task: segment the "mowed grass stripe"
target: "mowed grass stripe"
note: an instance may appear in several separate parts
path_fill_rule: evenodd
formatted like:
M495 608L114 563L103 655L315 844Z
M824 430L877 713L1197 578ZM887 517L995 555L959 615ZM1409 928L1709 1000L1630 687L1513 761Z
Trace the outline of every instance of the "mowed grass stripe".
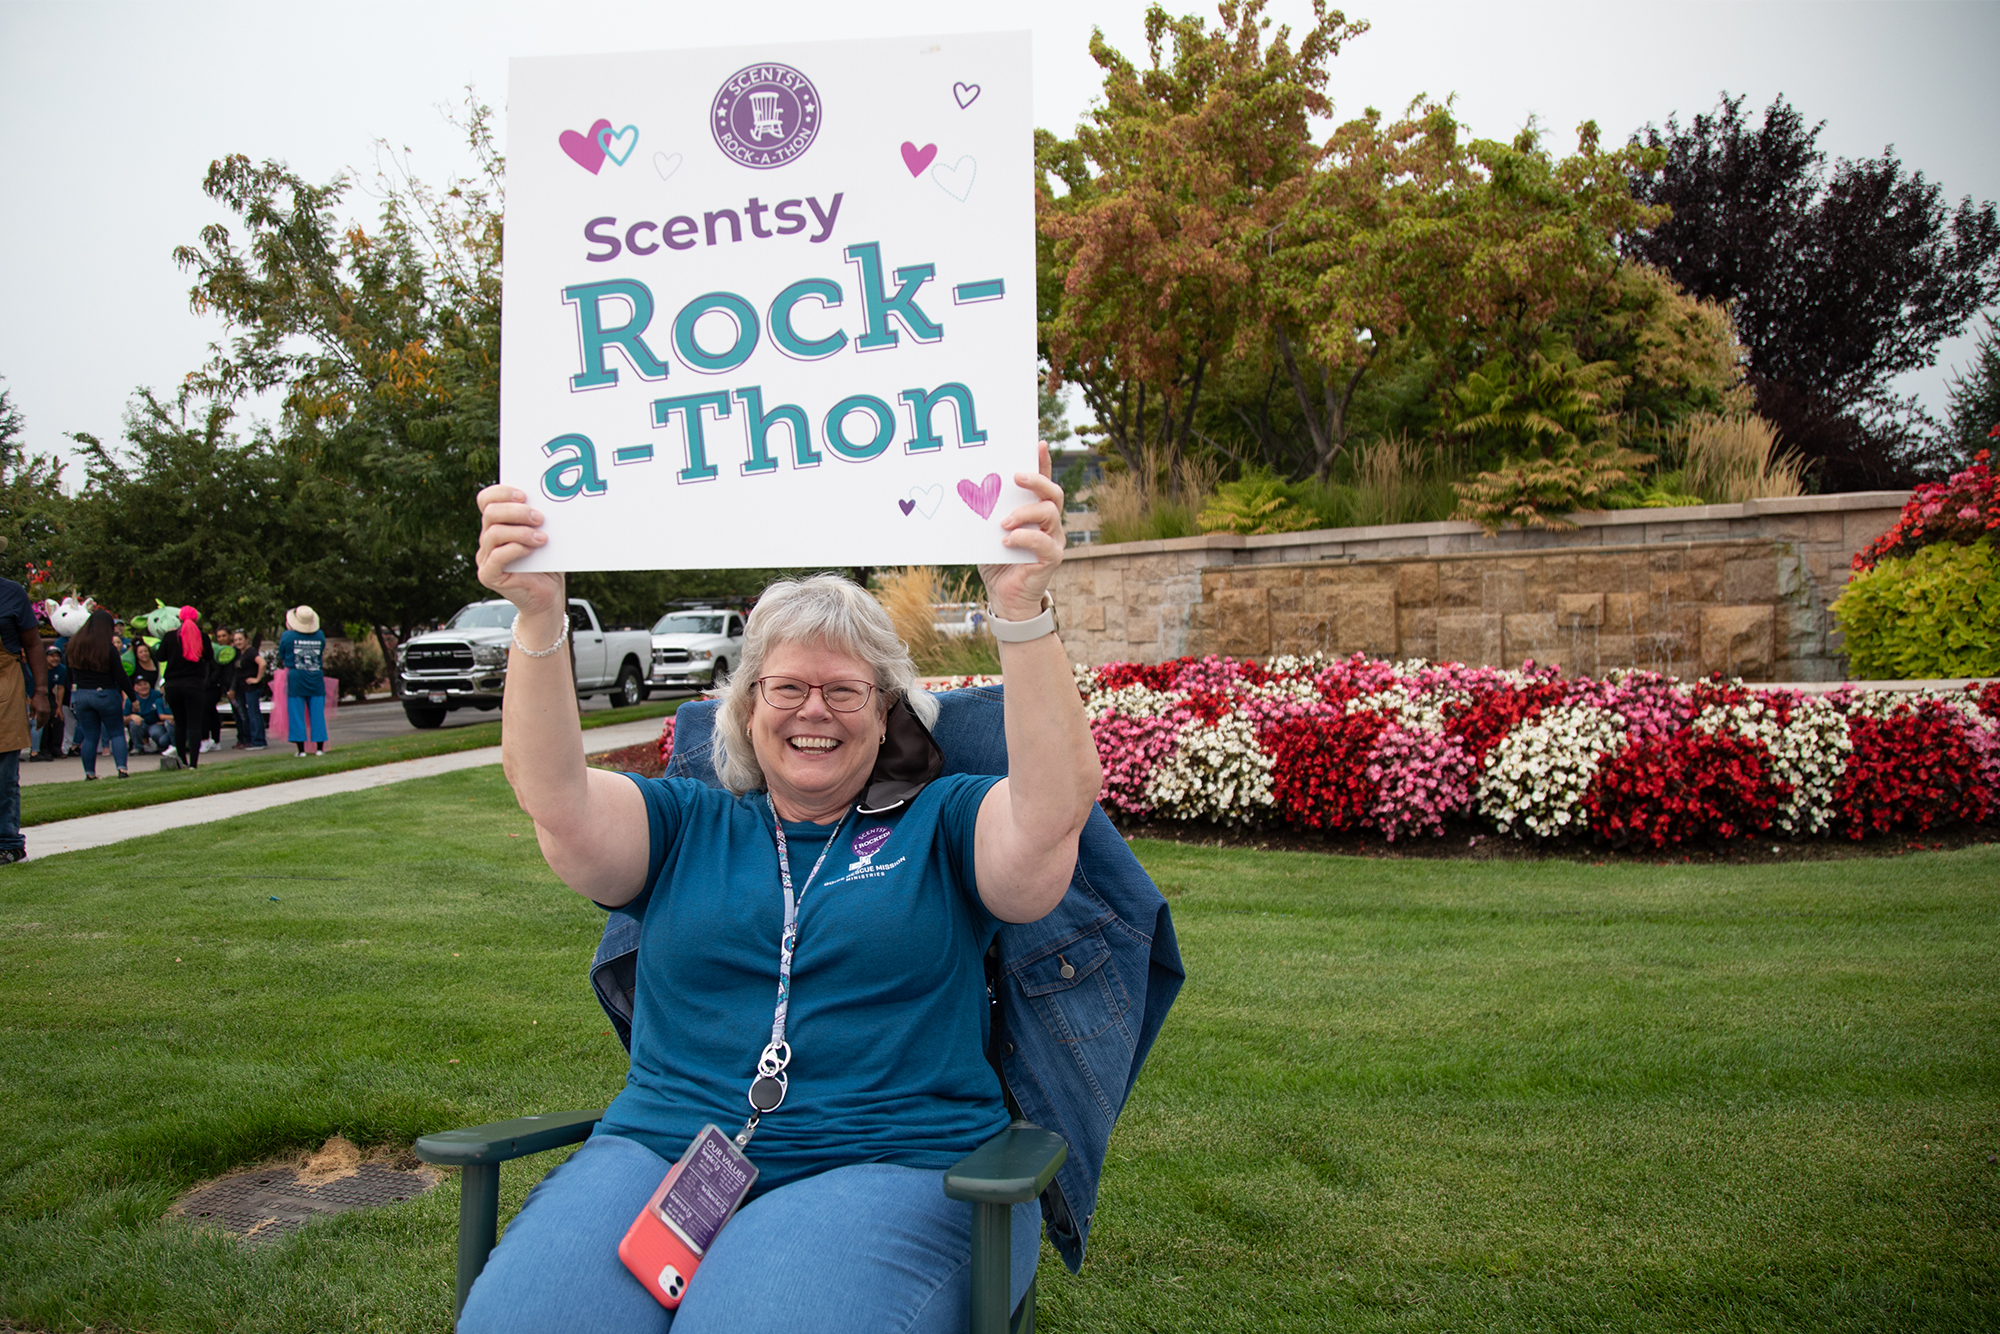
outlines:
M1065 1330L1985 1329L2000 1319L2000 994L2000 858L1991 846L1873 861L1706 867L1364 860L1144 843L1135 846L1172 900L1190 979L1114 1137L1083 1276L1044 1257L1043 1328ZM232 1167L314 1146L336 1130L370 1145L511 1115L601 1105L622 1083L625 1062L583 979L602 914L555 884L497 770L477 770L332 797L0 874L0 1310L26 1327L179 1330L448 1330L456 1197L451 1184L417 1202L337 1219L254 1252L158 1219L180 1190ZM502 1173L510 1210L546 1163Z

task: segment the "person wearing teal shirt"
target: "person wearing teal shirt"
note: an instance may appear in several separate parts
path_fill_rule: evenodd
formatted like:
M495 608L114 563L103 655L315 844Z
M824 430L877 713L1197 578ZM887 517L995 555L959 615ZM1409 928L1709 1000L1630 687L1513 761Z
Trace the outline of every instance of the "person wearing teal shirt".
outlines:
M938 716L886 614L865 590L832 575L774 584L759 599L717 721L723 791L689 779L642 780L586 767L574 700L561 575L509 571L519 556L544 548L539 515L522 491L499 485L482 492L481 582L517 605L502 729L503 766L552 870L576 893L641 921L630 1075L590 1140L535 1188L471 1290L458 1325L463 1334L761 1331L939 1334L968 1324L971 1206L943 1195L943 1171L1009 1124L999 1080L983 1058L989 1009L981 957L1002 922L1036 922L1063 900L1102 777L1096 751L1045 594L1063 556L1062 491L1048 478L1015 474L1034 499L1002 518L1003 541L1029 559L983 568L1009 689L1007 778L949 775L925 724ZM754 1194L713 1240L676 1311L662 1308L618 1260L619 1241L692 1135L708 1123L735 1130L759 1173ZM1039 1245L1038 1206L1015 1207L1010 1307L1032 1281Z
M288 734L295 744L298 758L307 754L308 738L315 745L314 757L323 756L327 739L323 671L326 636L321 632L318 614L310 606L302 605L286 612L286 631L281 635L278 650L279 666L287 671Z

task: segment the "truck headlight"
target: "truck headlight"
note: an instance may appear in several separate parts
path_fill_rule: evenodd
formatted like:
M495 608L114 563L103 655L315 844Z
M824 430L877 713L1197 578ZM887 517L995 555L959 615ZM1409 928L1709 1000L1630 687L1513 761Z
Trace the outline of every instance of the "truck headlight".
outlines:
M475 664L486 666L498 666L506 661L508 651L506 645L482 645L473 647L473 657Z
M714 656L712 650L691 650L690 657L692 661L701 662L705 662L711 660Z

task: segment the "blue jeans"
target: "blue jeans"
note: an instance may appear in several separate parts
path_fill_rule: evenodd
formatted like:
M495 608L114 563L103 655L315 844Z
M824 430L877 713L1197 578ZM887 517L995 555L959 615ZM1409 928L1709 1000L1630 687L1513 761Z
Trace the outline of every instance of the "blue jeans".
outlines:
M263 694L263 686L246 686L240 689L232 703L236 721L237 741L246 746L264 745L264 721L260 705Z
M623 1267L616 1248L671 1164L632 1139L600 1133L538 1183L509 1227L470 1294L458 1324L459 1334L640 1334L731 1332L735 1334L962 1334L969 1322L971 1205L944 1197L941 1171L876 1164L845 1166L773 1190L748 1205L725 1227L697 1271L677 1312L669 1312ZM1032 1280L1039 1253L1040 1207L1033 1201L1013 1209L1010 1302L1016 1305Z
M295 743L303 744L307 739L307 715L310 714L311 728L310 740L323 746L327 739L324 695L315 695L310 697L289 696L287 701L288 709L288 737Z
M21 812L19 770L21 751L8 751L0 755L0 851L25 850L25 841L21 833Z
M128 750L132 753L142 753L148 743L161 750L172 742L172 730L167 724L160 722L149 723L127 723Z
M108 739L116 768L121 771L127 769L128 755L123 722L124 702L122 693L114 688L75 689L72 693L72 703L78 722L83 769L87 776L94 777L100 740Z

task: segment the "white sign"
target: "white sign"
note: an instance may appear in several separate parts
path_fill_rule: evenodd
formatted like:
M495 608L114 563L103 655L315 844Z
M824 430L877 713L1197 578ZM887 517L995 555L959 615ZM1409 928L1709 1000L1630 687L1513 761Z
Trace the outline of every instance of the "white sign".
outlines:
M509 93L500 472L544 509L549 545L520 568L574 570L988 562L1024 559L1000 545L1000 518L1031 496L1011 481L1036 461L1034 232L1029 34L1014 33L513 60Z

